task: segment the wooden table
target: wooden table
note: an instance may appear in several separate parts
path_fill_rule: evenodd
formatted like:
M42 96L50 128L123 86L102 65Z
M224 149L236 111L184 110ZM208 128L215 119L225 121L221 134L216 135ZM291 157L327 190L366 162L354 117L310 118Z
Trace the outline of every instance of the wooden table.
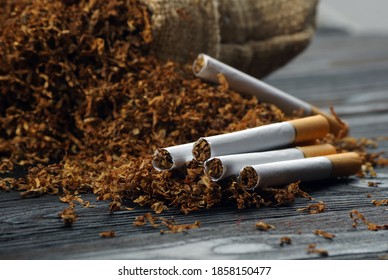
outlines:
M109 214L107 202L97 202L93 195L82 196L94 204L94 208L78 209L79 220L71 227L66 229L57 214L66 207L55 197L49 195L37 198L23 199L15 192L0 192L0 259L320 259L388 259L388 230L370 231L362 224L353 229L349 212L355 208L372 222L379 224L388 224L388 206L375 206L370 202L374 199L388 199L388 173L387 169L378 169L378 178L373 178L323 181L316 184L308 184L307 190L317 201L323 201L328 207L324 213L314 215L295 211L313 202L300 198L290 205L282 207L241 210L221 207L184 215L173 209L163 213L162 217L173 218L179 223L201 222L201 228L177 234L160 234L159 230L150 226L136 227L132 225L135 217L151 211L143 208ZM319 36L309 49L286 67L268 78L268 82L313 104L326 109L331 105L335 106L336 112L350 124L351 136L371 138L388 135L388 37ZM318 249L328 250L329 256L325 257L318 254L307 254L306 249L313 242ZM277 227L269 231L260 231L255 228L255 222L262 220ZM337 235L331 240L313 234L317 228ZM118 234L115 238L100 238L99 232L113 230ZM292 239L292 245L279 246L280 238L286 236ZM388 150L388 140L380 142L379 151ZM369 181L378 182L378 187L368 187Z

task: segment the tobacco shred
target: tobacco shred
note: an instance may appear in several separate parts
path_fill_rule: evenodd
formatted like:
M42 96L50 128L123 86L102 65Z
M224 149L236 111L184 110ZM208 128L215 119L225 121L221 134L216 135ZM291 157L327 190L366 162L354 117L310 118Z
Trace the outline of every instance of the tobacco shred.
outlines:
M70 202L69 205L70 206L66 208L61 212L57 215L63 220L65 228L66 227L70 227L76 221L78 216L75 211L75 206L73 202Z
M309 244L306 250L307 253L310 254L319 254L321 256L329 256L329 254L327 250L322 249L318 249L316 248L316 244Z
M278 245L282 246L287 245L291 245L292 243L292 239L289 237L285 236L280 238L280 244Z
M323 213L326 209L326 205L323 201L319 201L318 203L311 204L306 207L300 208L296 210L299 212L308 212L310 214L314 214Z
M321 236L327 239L331 239L335 238L335 235L331 233L329 233L325 231L318 229L314 231L314 234L320 236Z
M60 215L67 226L76 221L74 202L90 208L90 203L79 198L82 193L94 193L99 200L110 200L109 212L124 210L123 200L131 201L160 213L171 207L178 208L184 213L225 205L232 205L239 209L253 207L276 206L293 202L297 196L312 199L294 183L284 188L248 191L232 178L215 184L203 171L202 161L210 157L210 148L202 142L198 161L194 160L179 170L159 172L152 167L152 154L156 149L195 141L199 138L289 120L276 106L258 102L257 98L239 94L229 89L226 81L220 76L221 86L210 85L194 77L188 67L171 61L158 61L148 49L152 39L150 13L144 4L136 0L76 0L61 1L45 0L38 1L26 0L18 1L4 0L0 7L0 188L4 190L17 190L25 197L53 194L70 205ZM385 163L384 155L367 153L367 148L377 146L376 142L366 139L328 137L322 141L334 144L339 151L356 151L361 155L365 166L363 175L374 174L374 166ZM156 220L149 216L136 219L135 224L139 226L147 222L156 225ZM15 170L26 170L26 175L16 176ZM180 230L169 224L172 231ZM171 165L167 157L166 167Z
M273 229L275 229L275 226L272 225L264 222L265 221L258 221L257 223L256 221L255 227L256 225L256 229L263 231L267 231Z
M99 236L103 238L112 238L116 236L116 235L115 231L111 231L113 230L109 231L106 231L99 233Z
M352 227L355 228L356 228L358 224L357 221L360 220L366 225L367 225L368 230L374 231L383 230L388 230L388 224L380 225L378 225L374 223L368 221L363 214L362 214L357 210L353 209L350 213L350 217L353 221Z
M146 225L148 221L153 228L157 228L161 226L165 227L167 229L161 229L160 232L161 234L168 233L178 233L185 232L190 229L199 228L201 224L199 221L195 221L194 223L190 224L176 224L176 222L172 219L168 219L161 217L154 216L150 213L146 213L146 214L139 216L135 218L134 225L140 227Z
M383 199L381 200L372 200L372 204L376 206L387 205L388 205L388 199Z
M274 194L275 205L277 206L287 204L294 202L295 198L298 197L302 197L311 200L312 198L308 193L304 191L299 188L300 181L294 183L292 183L288 185L283 188L266 188L264 191Z

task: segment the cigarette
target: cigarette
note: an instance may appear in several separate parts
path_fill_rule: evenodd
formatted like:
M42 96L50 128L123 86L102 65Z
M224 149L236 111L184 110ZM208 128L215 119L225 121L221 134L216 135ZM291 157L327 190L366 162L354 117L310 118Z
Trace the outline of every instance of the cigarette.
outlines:
M229 155L211 158L204 162L204 169L213 181L218 181L231 176L238 176L241 168L247 165L257 165L267 163L289 160L293 160L326 155L335 154L336 150L334 146L329 144L321 144L319 145L314 145L291 148L271 151L254 153L249 153Z
M165 148L160 148L155 151L153 156L152 163L153 167L159 171L166 170L170 170L182 167L188 161L192 160L192 155L193 143L186 143L188 144L183 144L169 147Z
M279 108L287 115L291 115L297 112L302 112L304 116L317 115L322 115L329 121L331 133L337 136L345 136L348 132L348 126L343 122L338 120L333 116L326 113L320 110L314 106L287 93L260 80L248 75L205 54L199 54L192 67L194 74L198 77L214 83L219 83L217 74L222 73L226 79L230 88L239 92L250 94L257 97L260 101L273 104Z
M245 166L241 169L239 179L241 183L245 188L250 189L284 185L298 181L313 181L336 177L348 176L353 175L360 171L362 164L361 159L357 153L351 152L349 153L345 153L301 159L283 161L279 162Z
M193 157L198 161L203 162L210 158L230 154L237 154L253 152L257 152L288 147L286 146L298 144L325 137L329 132L329 125L327 120L322 116L318 115L285 122L276 123L248 129L240 131L207 137L203 137L194 143L193 148Z

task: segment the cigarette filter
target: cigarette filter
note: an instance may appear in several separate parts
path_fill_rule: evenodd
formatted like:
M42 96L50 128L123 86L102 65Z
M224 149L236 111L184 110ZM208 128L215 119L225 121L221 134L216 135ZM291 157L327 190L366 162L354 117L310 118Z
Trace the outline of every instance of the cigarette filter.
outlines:
M161 148L156 150L153 156L152 164L154 168L160 171L163 170L169 170L181 167L188 161L192 160L192 155L193 143L188 143L186 144L178 145L165 148Z
M215 157L223 155L256 152L286 147L292 144L293 145L325 137L329 131L329 125L327 120L322 116L318 115L285 122L276 123L230 133L201 138L193 145L193 157L197 160L203 162L211 157Z
M326 179L332 177L337 177L354 175L361 169L362 163L361 159L357 153L351 152L325 156L321 156L309 158L292 160L248 166L243 167L240 173L240 182L248 189L252 189L271 186L277 186L287 184L298 181L310 181Z
M238 176L242 167L248 165L255 165L274 162L312 157L333 154L337 153L335 147L329 144L323 144L319 145L314 145L285 149L263 152L228 155L212 158L204 162L204 170L210 176L213 181L218 181L231 176Z
M218 83L218 79L217 75L221 73L225 76L230 88L242 93L247 93L257 97L261 101L274 104L287 114L291 115L296 112L301 112L306 116L318 114L323 115L329 121L330 127L330 132L337 136L345 136L348 131L347 125L328 114L322 111L308 103L293 96L277 88L244 73L209 56L201 53L194 62L193 67L193 71L196 76L208 81L215 83Z

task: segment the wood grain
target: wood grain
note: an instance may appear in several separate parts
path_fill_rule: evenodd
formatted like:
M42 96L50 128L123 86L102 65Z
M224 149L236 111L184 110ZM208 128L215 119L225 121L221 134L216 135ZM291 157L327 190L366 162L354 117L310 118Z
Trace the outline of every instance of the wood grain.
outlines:
M386 259L388 255L388 230L370 231L362 224L353 229L349 214L352 209L356 209L372 222L379 224L388 224L388 206L373 206L372 199L388 199L388 169L378 169L378 178L331 180L305 184L304 188L314 197L314 202L301 198L289 205L281 207L239 210L222 207L184 215L175 209L171 209L160 215L167 218L174 218L178 224L200 221L202 227L177 234L160 234L159 230L150 226L136 227L132 225L135 217L151 211L146 208L137 207L132 211L121 211L109 215L107 202L95 201L94 195L83 195L84 200L90 200L95 207L85 209L77 205L78 221L71 227L66 229L57 214L67 206L54 196L23 199L15 192L0 192L0 259L322 259ZM315 39L313 44L306 52L284 68L266 80L272 84L323 109L328 109L330 105L334 105L337 113L349 123L352 136L372 138L388 135L388 38L376 37L350 37L324 36ZM328 206L324 213L312 215L296 210L321 200ZM328 257L306 253L306 247L312 243L330 253ZM255 224L259 219L274 225L275 229L268 231L260 231L255 228ZM316 228L335 234L335 238L330 240L314 234ZM100 238L99 232L113 230L117 233L115 238ZM289 236L293 244L280 246L280 237ZM381 141L378 151L387 151L388 141ZM379 182L378 187L368 187L368 181Z

